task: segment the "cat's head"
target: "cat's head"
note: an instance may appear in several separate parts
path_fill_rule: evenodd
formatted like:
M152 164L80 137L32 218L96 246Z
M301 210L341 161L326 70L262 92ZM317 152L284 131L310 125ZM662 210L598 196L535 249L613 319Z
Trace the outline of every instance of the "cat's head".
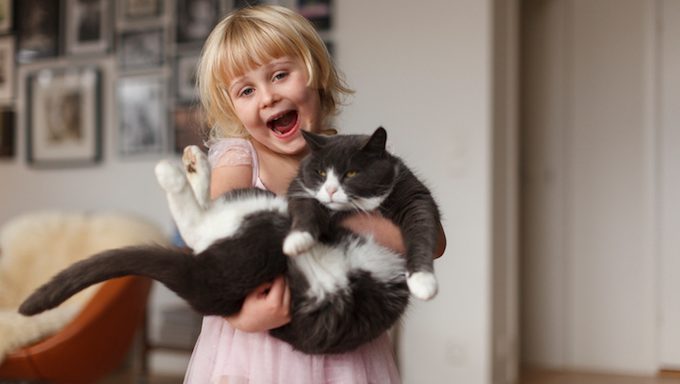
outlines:
M395 181L397 171L395 159L385 149L387 134L381 126L371 135L351 135L321 136L303 131L303 135L310 149L310 153L301 164L299 178L307 194L313 197L332 210L340 211L349 210L369 211L377 208L391 191Z

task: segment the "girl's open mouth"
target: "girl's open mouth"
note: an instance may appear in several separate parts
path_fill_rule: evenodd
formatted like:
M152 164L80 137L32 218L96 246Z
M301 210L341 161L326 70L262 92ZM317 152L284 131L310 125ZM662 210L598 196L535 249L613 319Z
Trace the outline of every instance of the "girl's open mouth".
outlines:
M289 111L275 117L267 122L267 126L276 134L279 136L284 137L295 132L294 128L297 126L298 119L298 115L297 111L293 111Z

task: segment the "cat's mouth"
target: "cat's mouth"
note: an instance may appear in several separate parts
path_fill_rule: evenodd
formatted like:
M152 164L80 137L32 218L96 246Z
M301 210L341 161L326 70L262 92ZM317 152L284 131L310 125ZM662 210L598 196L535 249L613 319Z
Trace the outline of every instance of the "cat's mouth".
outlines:
M296 126L298 121L298 111L292 110L275 115L268 120L266 124L268 128L272 130L275 133L282 136L291 133Z

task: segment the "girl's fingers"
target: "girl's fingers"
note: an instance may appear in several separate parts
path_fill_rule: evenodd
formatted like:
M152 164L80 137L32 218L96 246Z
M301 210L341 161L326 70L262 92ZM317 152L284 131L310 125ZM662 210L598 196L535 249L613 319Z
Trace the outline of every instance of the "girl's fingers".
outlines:
M290 288L289 290L287 286L288 285L284 286L283 306L285 308L290 308L291 298ZM284 282L285 284L285 279Z
M262 296L264 297L268 296L269 291L272 289L273 283L274 282L265 282L260 285L254 289L253 293L258 297Z
M268 294L267 295L268 300L274 301L274 302L278 303L282 302L286 291L287 291L286 287L285 280L282 276L277 276L272 283Z

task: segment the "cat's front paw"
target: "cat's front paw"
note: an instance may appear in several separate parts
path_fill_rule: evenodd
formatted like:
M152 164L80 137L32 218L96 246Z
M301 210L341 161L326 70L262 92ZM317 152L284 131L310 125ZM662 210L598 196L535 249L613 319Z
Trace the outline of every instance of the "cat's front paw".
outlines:
M190 145L184 148L182 159L183 164L186 172L188 176L193 174L204 175L209 175L210 171L209 163L205 154L201 150L198 146L194 145Z
M306 231L293 231L288 234L284 241L283 246L283 251L286 255L291 256L296 256L308 250L313 247L316 242L312 234Z
M419 271L408 276L407 280L407 284L411 293L417 298L423 300L429 300L435 296L437 292L437 282L433 273L429 272Z
M182 190L186 184L186 178L179 167L167 160L162 160L155 166L155 173L160 186L167 192L176 193Z

